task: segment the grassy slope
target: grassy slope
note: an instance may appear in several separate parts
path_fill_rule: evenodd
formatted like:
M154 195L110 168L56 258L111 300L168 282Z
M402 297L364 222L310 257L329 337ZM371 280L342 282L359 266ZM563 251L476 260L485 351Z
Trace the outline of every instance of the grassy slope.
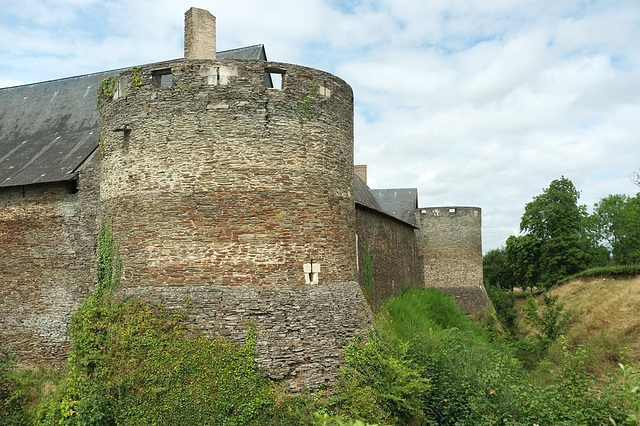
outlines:
M570 346L582 345L589 349L591 370L596 373L603 373L617 368L617 363L623 361L627 364L638 364L640 360L640 275L629 279L596 278L572 280L552 290L550 294L559 296L559 302L564 304L566 311L573 313L573 318L564 334ZM562 356L559 342L552 348L551 357L557 359ZM623 346L627 348L623 359L620 356L620 350ZM524 316L519 308L520 322ZM520 307L524 303L521 298Z

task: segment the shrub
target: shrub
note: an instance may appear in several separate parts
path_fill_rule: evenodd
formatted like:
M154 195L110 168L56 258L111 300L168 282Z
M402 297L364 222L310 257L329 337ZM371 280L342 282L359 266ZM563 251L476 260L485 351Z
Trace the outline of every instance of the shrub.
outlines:
M339 369L340 381L335 394L332 399L332 404L341 413L350 417L371 421L381 421L406 424L410 419L420 419L424 417L423 404L431 388L428 379L421 377L419 370L407 356L408 345L391 340L383 333L371 333L366 342L357 339L346 346L344 365Z
M601 388L596 387L594 375L588 372L587 367L588 354L583 347L578 347L575 352L571 352L562 338L564 360L562 365L556 366L546 363L541 364L540 368L549 372L545 376L552 379L547 383L539 383L529 388L522 388L521 393L521 403L523 411L523 420L529 423L563 425L587 425L604 424L611 418L617 419L624 418L622 403L618 393L612 386Z
M24 425L29 424L27 416L25 412L25 393L20 387L15 377L16 373L16 363L15 358L5 346L0 345L0 419L4 425Z
M567 326L571 317L570 313L563 312L565 306L561 303L558 303L558 296L551 296L545 292L539 305L531 295L527 299L527 304L523 311L526 313L525 323L530 324L536 329L537 333L535 337L538 342L538 350L540 354L545 354L553 342L555 342Z

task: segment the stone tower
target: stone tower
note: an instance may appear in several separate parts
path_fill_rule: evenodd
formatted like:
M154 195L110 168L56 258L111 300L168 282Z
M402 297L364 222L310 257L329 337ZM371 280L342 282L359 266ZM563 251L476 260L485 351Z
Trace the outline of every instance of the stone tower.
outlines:
M476 207L429 207L416 210L416 222L418 227L416 234L419 254L422 260L424 286L438 288L450 294L465 313L474 314L483 311L491 306L483 281L481 225L481 209Z
M190 311L194 323L207 333L242 339L249 321L259 326L258 358L274 377L291 379L292 386L314 385L335 372L344 339L365 331L371 316L355 277L355 211L353 199L353 95L350 87L338 77L313 69L288 64L248 60L215 59L215 53L192 48L185 38L185 59L135 68L119 75L100 101L102 160L100 201L102 218L112 221L123 260L122 292ZM268 87L276 73L282 83L280 88ZM187 23L202 12L187 11Z

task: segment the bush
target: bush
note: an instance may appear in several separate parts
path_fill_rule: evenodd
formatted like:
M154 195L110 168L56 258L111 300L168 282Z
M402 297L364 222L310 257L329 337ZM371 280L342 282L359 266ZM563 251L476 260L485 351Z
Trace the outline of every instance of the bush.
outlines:
M610 266L591 268L572 275L557 283L560 284L576 279L581 278L604 277L616 277L625 278L640 275L640 263L635 265L624 265Z
M162 310L155 310L142 301L116 302L113 297L119 282L120 264L118 253L109 227L102 224L100 234L98 253L98 286L74 315L70 325L71 348L67 366L67 374L52 397L38 408L37 422L44 425L57 424L71 425L76 424L106 425L117 424L261 424L258 420L261 410L272 405L271 383L258 373L258 367L254 357L256 331L250 331L244 346L238 347L218 339L210 340L198 334L191 333L180 324L177 316Z
M347 345L345 353L344 364L340 369L340 382L331 403L341 413L350 417L371 421L381 421L406 424L410 419L420 419L424 417L423 404L431 388L428 379L421 377L419 370L407 357L407 345L391 340L383 333L371 334L366 342L356 340Z
M68 365L69 372L53 399L40 410L38 418L40 424L93 424L97 425L120 424L257 424L260 412L272 404L270 382L259 374L257 364L254 358L255 332L250 332L243 347L237 347L218 339L210 340L200 335L192 335L180 325L175 317L165 312L153 310L143 302L134 300L125 303L106 305L86 303L74 317L72 332L73 343Z
M504 329L514 334L517 328L517 315L515 307L515 296L513 292L504 290L498 287L490 286L486 286L487 293L495 309L497 318Z
M16 362L14 357L5 346L0 345L0 419L3 425L24 425L29 424L27 416L25 412L25 393L20 387L15 377L16 373Z
M521 389L521 401L523 412L523 421L529 423L563 425L594 425L607 423L609 418L618 419L624 419L624 409L622 399L611 383L603 388L598 388L593 375L587 371L588 354L583 347L578 347L575 352L571 352L562 337L564 359L562 366L556 366L546 363L541 364L540 368L546 370L545 377L553 379L547 383L536 383L533 387Z
M535 337L538 342L537 349L540 355L546 354L551 344L557 340L566 328L571 318L569 313L563 312L564 308L563 304L558 302L558 296L551 296L545 292L539 305L531 295L527 297L527 304L524 310L526 317L524 322L533 326L537 332Z

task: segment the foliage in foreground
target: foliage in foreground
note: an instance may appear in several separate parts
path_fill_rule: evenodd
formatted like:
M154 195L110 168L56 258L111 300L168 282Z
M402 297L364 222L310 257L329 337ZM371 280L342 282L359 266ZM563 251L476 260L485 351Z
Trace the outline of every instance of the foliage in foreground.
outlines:
M28 424L28 415L25 411L25 398L24 391L19 385L15 372L16 366L16 362L14 357L4 346L0 345L0 424L17 425Z
M37 424L89 424L93 425L132 424L258 424L259 414L273 404L271 383L258 373L257 363L254 358L255 332L250 332L243 347L237 347L218 339L211 340L188 332L179 322L177 317L166 312L152 309L148 304L138 301L116 302L113 296L119 281L120 264L110 228L101 226L98 266L98 284L95 292L89 296L72 319L70 333L72 342L66 376L60 383L56 392L37 412Z
M424 415L419 424L458 425L529 424L604 424L610 417L623 423L627 406L614 383L603 388L596 386L595 378L588 368L588 355L584 348L571 349L564 344L562 359L558 365L544 364L536 374L537 381L523 369L510 346L500 342L492 342L489 334L465 317L448 297L437 290L412 290L385 305L380 323L380 332L408 344L407 355L423 376L429 380L432 387L423 406ZM548 320L556 331L562 316L557 308Z

